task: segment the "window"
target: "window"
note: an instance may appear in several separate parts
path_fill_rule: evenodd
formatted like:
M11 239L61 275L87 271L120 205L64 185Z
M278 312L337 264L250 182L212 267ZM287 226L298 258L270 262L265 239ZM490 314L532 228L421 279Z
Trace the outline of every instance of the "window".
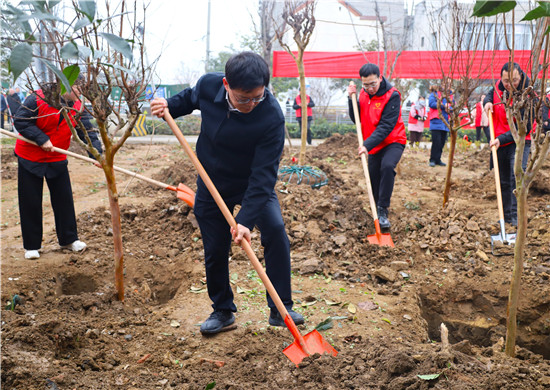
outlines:
M424 37L421 37L421 47L424 47Z

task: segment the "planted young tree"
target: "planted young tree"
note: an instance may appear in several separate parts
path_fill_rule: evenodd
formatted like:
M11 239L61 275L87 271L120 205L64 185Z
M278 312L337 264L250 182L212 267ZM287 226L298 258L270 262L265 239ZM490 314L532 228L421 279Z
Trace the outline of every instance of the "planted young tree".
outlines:
M11 53L8 65L14 81L21 77L26 78L28 86L43 90L46 103L60 110L73 135L73 139L92 155L104 171L107 185L113 233L116 290L119 301L124 299L123 256L119 200L113 166L115 155L129 136L140 114L140 103L147 84L147 77L144 62L143 30L138 31L136 20L139 13L135 2L130 11L123 0L115 7L107 0L105 4L105 14L100 16L97 10L95 1L87 0L73 3L69 7L59 1L29 1L18 7L6 4L2 12L3 31L2 41L16 43ZM81 120L86 115L93 115L104 147L104 153L100 154L92 145L90 138ZM71 90L77 79L80 92L89 105L82 104L78 113L60 97ZM113 88L120 88L120 101L111 101L110 96ZM33 59L44 65L49 72L40 72L40 67L31 66ZM82 142L77 135L77 129L84 133L86 142ZM127 104L127 112L121 112L122 102ZM71 110L75 119L75 126L68 115ZM39 46L48 50L38 50ZM39 53L49 53L45 57ZM65 15L63 19L57 15Z
M449 129L450 137L450 143L449 152L443 197L443 208L448 203L452 179L452 173L458 130L466 124L461 125L461 112L464 107L469 107L468 103L472 93L481 83L480 75L485 71L483 64L487 55L485 51L479 49L484 47L487 34L483 34L485 26L482 20L469 18L471 10L463 4L459 4L457 0L450 2L441 3L441 7L434 7L433 12L429 13L429 21L432 31L439 31L435 40L436 58L441 76L439 93L435 93L439 117ZM449 103L451 109L446 110L449 115L447 120L442 113L442 104L443 100Z
M510 129L516 144L514 172L516 180L516 186L515 195L517 200L518 225L514 253L514 263L509 293L507 327L505 346L505 353L511 357L515 357L515 352L517 329L517 314L525 247L527 243L528 194L531 184L548 156L550 148L550 134L544 132L542 125L542 110L549 110L548 106L544 103L546 94L550 49L549 30L550 4L539 1L539 6L529 11L522 20L527 21L531 20L535 22L533 33L531 56L526 72L530 77L530 84L520 91L513 91L505 103L505 108ZM502 14L502 19L509 18L513 30L504 33L505 38L511 33L512 40L506 42L510 55L510 62L514 61L514 35L515 15L513 11L516 5L516 1L477 1L474 8L474 16L483 17ZM522 167L522 161L526 136L529 122L533 120L533 115L522 115L522 112L531 112L537 120L531 132L531 150L528 163L525 172Z
M275 28L275 34L280 44L293 58L297 65L300 82L300 87L301 109L303 113L307 113L306 83L305 85L305 72L303 60L303 55L313 33L316 21L314 15L316 4L316 0L301 1L297 0L285 0L281 17L282 23L278 24L274 22ZM298 164L303 165L305 160L307 133L307 115L302 115L301 120L301 145ZM285 41L284 37L287 31L287 25L292 29L293 39L297 47L297 54L293 52L289 44Z

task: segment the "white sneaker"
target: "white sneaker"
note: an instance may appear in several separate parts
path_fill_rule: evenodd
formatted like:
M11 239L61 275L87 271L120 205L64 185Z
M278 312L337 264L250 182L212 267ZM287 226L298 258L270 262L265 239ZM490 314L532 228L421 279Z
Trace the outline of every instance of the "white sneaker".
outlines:
M70 249L75 252L79 252L85 249L87 246L85 243L79 240L76 240L71 244L64 246L63 247L63 248Z
M39 250L25 250L25 259L29 259L32 260L37 259L41 256L40 255L38 251Z

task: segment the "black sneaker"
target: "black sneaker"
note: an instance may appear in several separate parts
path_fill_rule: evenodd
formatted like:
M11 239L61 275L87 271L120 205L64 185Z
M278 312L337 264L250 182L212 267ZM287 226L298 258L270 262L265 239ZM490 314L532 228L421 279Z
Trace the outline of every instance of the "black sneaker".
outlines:
M446 166L446 163L445 163L441 161L440 161L435 164L441 166Z
M436 162L430 161L429 164L430 167L435 167L436 164L434 163Z
M380 228L384 229L388 229L392 226L391 225L388 218L388 210L386 207L382 207L378 206L377 209Z
M202 323L200 328L200 332L204 334L212 334L219 333L225 327L230 325L234 323L235 319L234 315L231 311L223 310L215 310L208 318L207 320Z
M278 310L275 308L276 309L271 309L271 311L269 319L269 325L282 327L286 325ZM302 315L296 312L289 308L288 312L295 324L298 325L304 324L304 319Z

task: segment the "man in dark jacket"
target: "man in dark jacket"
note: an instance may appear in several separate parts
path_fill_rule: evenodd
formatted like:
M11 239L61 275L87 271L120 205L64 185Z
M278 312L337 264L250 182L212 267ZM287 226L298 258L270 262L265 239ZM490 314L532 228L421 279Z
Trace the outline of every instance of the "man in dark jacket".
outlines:
M495 146L497 150L497 159L498 163L505 222L517 227L517 201L513 191L516 187L514 169L516 145L508 123L505 106L508 102L509 98L529 86L529 79L517 63L513 63L510 70L510 63L506 62L501 70L501 79L498 83L497 88L492 88L486 96L483 102L488 115L492 115L493 121L495 140L490 143L491 147ZM522 169L526 169L530 148L531 140L530 133L534 116L531 112L526 112L523 108L520 114L522 118L526 118L527 133L522 162ZM513 99L509 104L514 104Z
M39 251L42 240L42 211L43 183L45 178L49 189L52 207L55 219L56 232L60 246L76 251L81 251L86 248L86 244L79 240L71 185L66 155L53 151L53 147L68 149L72 134L69 126L58 109L51 106L45 101L43 90L39 90L28 97L15 114L15 126L22 136L36 143L36 146L21 140L16 140L15 153L18 157L18 195L21 227L26 259L36 259L40 257ZM61 105L79 110L81 106L78 87L74 86L72 90L61 97ZM87 132L94 147L101 153L102 147L96 132ZM93 127L86 117L81 120L87 131ZM79 137L86 143L84 134L78 130ZM74 123L74 111L70 111L69 115Z
M301 325L304 321L302 316L292 310L290 271L290 247L274 187L276 182L279 163L284 144L284 119L280 106L274 97L266 88L269 83L269 69L267 64L259 55L249 52L244 52L229 58L224 73L210 73L201 77L195 87L186 89L168 100L157 98L151 102L151 110L153 114L163 118L166 107L174 118L190 114L196 109L200 110L202 119L201 130L196 146L197 155L231 212L238 203L242 206L236 218L238 226L237 231L230 230L226 221L202 180L198 177L194 212L200 227L204 246L207 287L214 311L202 325L200 329L203 334L217 333L234 323L236 308L229 278L228 257L232 237L237 245L244 239L250 241L250 232L256 225L261 232L267 274L295 323ZM269 295L267 304L271 309L269 324L275 326L284 326L284 322Z
M388 213L396 174L395 169L402 155L407 141L404 123L401 116L400 93L381 75L377 65L370 63L362 66L359 72L363 86L359 96L359 104L360 118L364 143L359 148L358 153L368 153L368 168L371 181L373 196L376 202L380 228L390 228ZM352 121L355 122L351 97L356 91L355 85L349 85L348 90L349 115Z

